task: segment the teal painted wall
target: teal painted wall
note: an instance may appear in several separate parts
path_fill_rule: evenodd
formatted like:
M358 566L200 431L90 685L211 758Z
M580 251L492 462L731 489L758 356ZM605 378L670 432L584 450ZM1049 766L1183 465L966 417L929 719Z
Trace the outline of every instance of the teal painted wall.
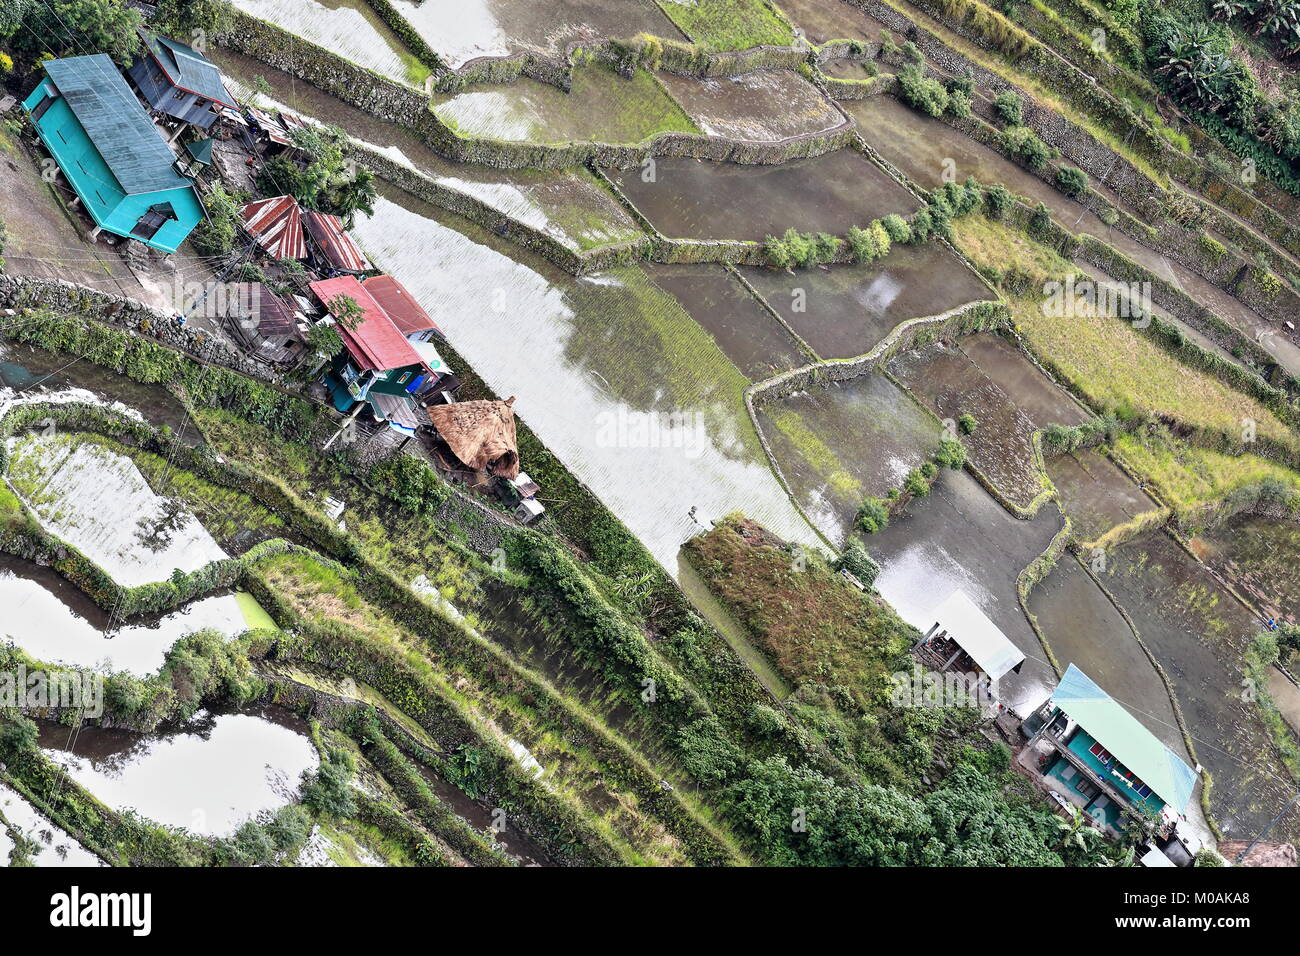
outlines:
M96 223L105 230L120 236L137 239L152 247L169 253L175 251L205 215L194 188L182 187L139 195L125 195L92 141L65 101L61 97L49 107L35 125L43 141ZM170 203L178 218L162 226L151 240L130 235L139 220L151 206L161 202ZM29 113L53 87L42 81L23 104Z
M1104 764L1089 751L1096 740L1080 727L1070 739L1067 745L1068 749L1083 762L1094 773L1109 784L1121 794L1130 799L1130 803L1136 807L1157 814L1166 804L1153 790L1146 798L1139 797L1137 791L1129 787L1121 776L1116 776L1112 771L1118 769L1123 773L1126 769L1112 757L1109 764Z

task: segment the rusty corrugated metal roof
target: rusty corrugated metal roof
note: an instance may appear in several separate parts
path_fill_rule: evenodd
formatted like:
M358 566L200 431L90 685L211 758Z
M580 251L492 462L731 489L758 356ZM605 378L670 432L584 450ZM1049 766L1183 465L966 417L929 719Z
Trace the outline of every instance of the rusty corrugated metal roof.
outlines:
M303 231L302 210L292 196L284 195L249 203L240 208L239 213L246 230L267 253L276 258L295 259L299 260L307 258L307 248Z
M442 334L441 330L427 312L399 280L389 275L379 275L364 280L365 287L384 309L397 327L407 336L431 330Z
M305 212L303 219L308 232L328 264L339 271L350 272L364 272L370 268L368 261L357 245L343 228L342 222L337 216L316 212Z
M361 308L364 317L351 329L345 328L342 323L337 323L337 328L348 350L362 371L369 370L383 371L425 364L420 356L382 308L359 281L353 275L312 282L309 287L327 308L341 294L353 299Z

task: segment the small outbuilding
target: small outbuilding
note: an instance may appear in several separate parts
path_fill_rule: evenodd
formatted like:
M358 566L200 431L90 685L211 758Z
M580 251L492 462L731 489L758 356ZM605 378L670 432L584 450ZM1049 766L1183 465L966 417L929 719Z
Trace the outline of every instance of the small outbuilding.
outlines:
M283 195L244 204L239 210L239 215L245 231L269 256L279 259L303 260L307 258L308 252L303 227L302 210L293 196Z
M1010 673L1018 673L1027 656L999 629L964 591L956 590L933 609L930 616L934 622L914 648L918 655L942 670L955 669L962 672L977 672L995 682Z
M481 477L494 477L513 480L519 476L519 462L513 406L514 400L512 396L509 400L476 400L451 404L428 406L427 411L436 437L435 450L450 469ZM442 452L444 447L450 452L451 460Z
M235 99L225 88L221 71L201 53L185 44L141 30L141 37L147 54L130 66L128 74L144 99L152 109L205 131L209 130L225 109L238 110Z

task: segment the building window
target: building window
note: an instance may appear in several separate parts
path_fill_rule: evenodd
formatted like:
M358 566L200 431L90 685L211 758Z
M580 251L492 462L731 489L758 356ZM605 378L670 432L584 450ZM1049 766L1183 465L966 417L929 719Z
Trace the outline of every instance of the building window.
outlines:
M166 223L176 219L174 212L168 203L154 205L141 217L132 231L132 235L142 239L152 239Z
M55 97L51 96L48 92L45 92L41 100L33 110L31 115L34 122L39 120L55 101Z
M189 95L186 91L179 89L173 91L173 98L177 100L183 100Z
M397 380L397 384L406 384L411 378L412 373L408 371L400 374Z
M1098 742L1094 742L1094 744L1090 747L1089 752L1104 764L1109 762L1112 758L1108 751Z

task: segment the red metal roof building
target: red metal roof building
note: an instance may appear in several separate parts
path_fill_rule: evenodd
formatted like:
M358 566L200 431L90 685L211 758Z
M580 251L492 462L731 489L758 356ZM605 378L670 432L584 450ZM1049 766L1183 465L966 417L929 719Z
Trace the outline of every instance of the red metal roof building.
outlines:
M362 310L363 318L350 330L340 322L336 326L349 353L360 371L384 371L417 365L425 366L424 361L381 306L353 275L310 283L312 291L328 309L337 296L345 295L353 299Z
M345 230L341 221L337 216L316 212L306 212L303 217L304 223L320 257L333 271L359 273L369 270L370 266L364 255Z
M283 195L246 204L238 210L245 229L268 254L275 258L303 260L308 254L303 228L302 211L293 196Z
M399 280L389 275L379 275L364 280L364 287L385 311L402 333L409 338L424 341L433 333L443 337L442 331L427 312Z

